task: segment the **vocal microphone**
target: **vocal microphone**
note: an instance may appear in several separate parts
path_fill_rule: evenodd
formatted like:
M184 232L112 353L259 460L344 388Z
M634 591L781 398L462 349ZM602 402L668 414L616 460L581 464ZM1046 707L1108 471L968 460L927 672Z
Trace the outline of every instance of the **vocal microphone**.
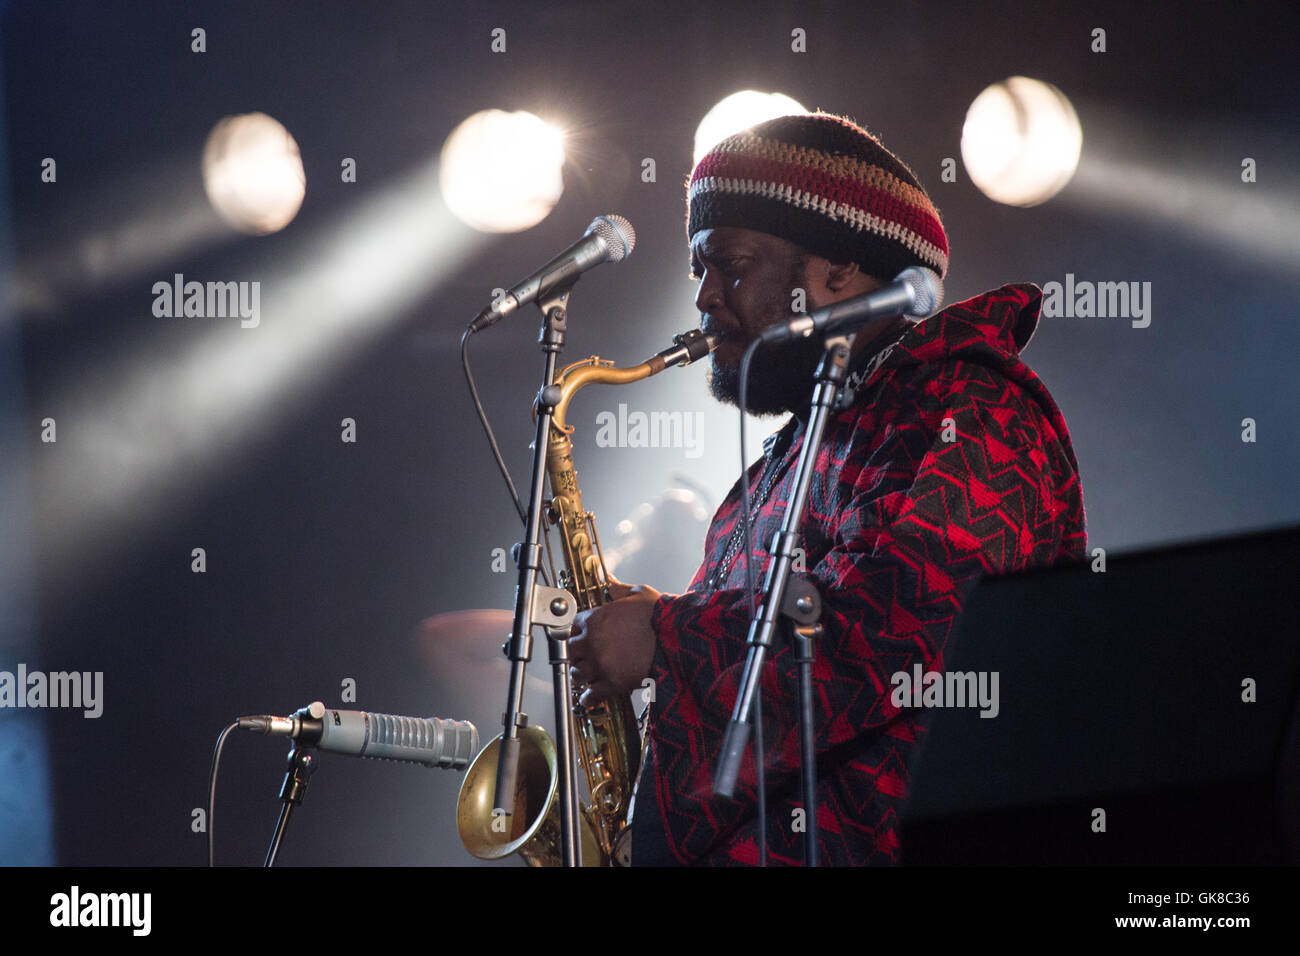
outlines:
M611 214L594 219L584 236L570 247L508 291L505 295L482 311L471 324L470 331L475 333L494 324L520 307L541 298L576 281L582 273L604 262L619 262L631 254L635 244L635 233L629 221L621 216Z
M433 718L417 718L357 711L327 710L323 702L317 701L288 717L261 715L238 718L238 728L271 735L289 737L317 747L324 751L376 759L389 759L448 769L464 770L479 750L479 732L472 722Z
M876 290L820 308L811 313L768 327L758 338L763 343L782 342L817 334L825 337L851 333L875 318L902 315L922 319L936 310L943 300L942 282L934 271L914 265L900 273L893 282Z

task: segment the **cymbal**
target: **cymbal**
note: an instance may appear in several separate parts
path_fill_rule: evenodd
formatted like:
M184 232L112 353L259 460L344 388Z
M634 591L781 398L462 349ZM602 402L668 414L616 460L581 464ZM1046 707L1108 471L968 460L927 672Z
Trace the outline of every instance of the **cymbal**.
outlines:
M421 623L418 634L420 654L441 690L491 717L479 729L499 727L509 683L510 663L501 650L513 627L513 612L499 609L470 609L436 614ZM553 722L553 693L545 641L534 643L534 655L525 679L524 709L535 722L548 726Z

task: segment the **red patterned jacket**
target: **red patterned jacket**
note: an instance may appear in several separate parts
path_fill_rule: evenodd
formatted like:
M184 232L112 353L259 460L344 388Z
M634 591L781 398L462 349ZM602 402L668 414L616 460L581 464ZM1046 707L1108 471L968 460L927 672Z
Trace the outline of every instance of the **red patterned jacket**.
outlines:
M841 865L900 863L897 823L919 734L919 709L899 709L890 702L893 673L943 669L943 651L969 588L982 575L1012 572L1086 555L1084 511L1077 465L1064 419L1040 379L1017 357L1037 326L1042 291L1023 283L979 295L912 326L857 391L853 403L828 423L802 529L806 573L822 593L825 633L817 645L814 682L821 861ZM662 596L651 619L658 636L650 757L637 794L633 843L635 864L756 864L755 763L747 756L734 801L712 796L712 775L743 667L748 630L743 553L735 558L720 590L708 590L704 582L718 569L739 514L739 481L718 509L706 538L705 560L685 594ZM789 649L780 645L768 660L762 683L767 746L768 842L772 864L801 863L803 834L792 832L793 809L799 806L796 667ZM757 514L752 539L764 561L754 569L760 587L770 541L784 513L805 426L792 417L749 471L754 494L772 466L783 472Z

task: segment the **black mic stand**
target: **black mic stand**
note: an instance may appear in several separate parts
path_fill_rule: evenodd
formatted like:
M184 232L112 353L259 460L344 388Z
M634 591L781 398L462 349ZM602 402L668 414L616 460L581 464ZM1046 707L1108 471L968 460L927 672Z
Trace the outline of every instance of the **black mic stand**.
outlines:
M280 793L282 808L264 864L265 869L273 867L293 808L300 805L304 799L310 776L315 772L317 762L312 752L312 746L295 741L288 755L288 767Z
M566 331L566 305L572 282L537 302L544 318L538 340L544 354L543 382L538 397L531 483L525 525L525 538L518 550L518 578L512 634L505 649L511 663L509 694L503 722L493 806L493 818L513 815L520 749L519 731L528 721L522 710L525 670L531 655L533 625L547 628L552 666L556 717L555 736L559 768L558 783L561 814L561 847L563 866L581 866L577 798L573 774L574 758L570 716L572 695L567 640L576 612L576 599L566 590L539 584L544 483L546 478L546 451L555 407L561 392L554 384L558 353L562 350Z
M826 350L818 367L809 423L796 468L794 488L779 531L775 535L758 613L751 623L748 641L749 649L732 718L728 724L714 781L714 793L732 798L751 729L750 713L767 652L773 646L779 617L788 628L799 669L801 777L803 808L805 812L805 864L816 867L818 854L818 830L815 785L816 778L811 676L814 638L820 633L820 596L815 587L804 579L791 579L790 570L817 457L828 419L840 406L840 395L846 376L853 334L826 339Z

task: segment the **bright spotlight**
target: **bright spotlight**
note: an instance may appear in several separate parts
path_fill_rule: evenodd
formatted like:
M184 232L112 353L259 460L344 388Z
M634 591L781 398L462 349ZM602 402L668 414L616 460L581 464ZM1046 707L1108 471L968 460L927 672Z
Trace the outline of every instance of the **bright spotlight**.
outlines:
M1053 85L1018 75L984 89L970 106L963 128L961 147L964 164L973 182L989 198L1005 204L1026 207L1036 205L1054 196L1070 181L1078 164L1083 136L1077 116L1067 97Z
M209 200L218 213L237 230L254 235L264 235L283 229L298 212L305 194L305 173L296 141L283 125L266 114L256 112L224 118L212 130L205 146L203 158L204 183Z
M443 199L456 218L480 232L502 233L523 231L537 224L551 212L563 192L562 168L565 160L562 134L533 114L523 111L484 110L469 117L450 134L441 150L440 183Z
M697 127L694 143L694 162L698 163L708 150L727 137L764 121L782 116L809 112L799 103L790 97L780 93L764 93L753 90L744 90L732 94L719 101L703 118Z

